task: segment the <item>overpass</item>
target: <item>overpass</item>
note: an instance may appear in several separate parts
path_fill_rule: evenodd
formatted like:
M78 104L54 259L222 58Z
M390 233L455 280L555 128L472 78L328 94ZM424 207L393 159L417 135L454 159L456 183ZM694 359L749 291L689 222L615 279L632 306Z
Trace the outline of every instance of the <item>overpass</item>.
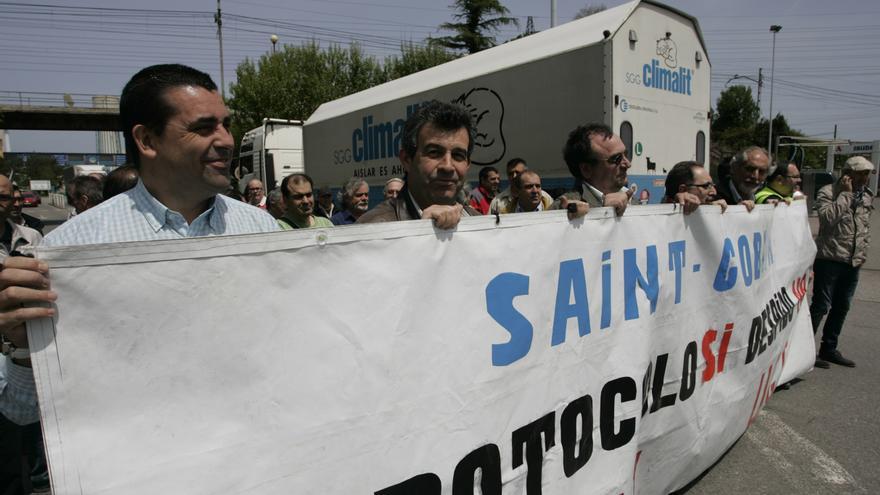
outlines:
M106 98L106 95L9 91L0 91L0 129L11 130L48 130L71 131L121 131L122 127L119 118L118 106L101 102L105 107L96 107L96 99Z

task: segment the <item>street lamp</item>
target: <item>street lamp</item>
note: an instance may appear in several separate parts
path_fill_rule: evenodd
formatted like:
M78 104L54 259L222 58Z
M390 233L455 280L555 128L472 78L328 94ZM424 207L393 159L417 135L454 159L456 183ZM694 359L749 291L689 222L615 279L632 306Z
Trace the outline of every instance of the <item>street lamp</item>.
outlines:
M771 25L770 30L773 34L773 44L771 60L771 79L770 92L769 115L768 149L769 153L773 156L772 141L773 117L772 111L773 105L773 90L774 82L775 60L775 54L776 34L782 29L782 25Z
M279 38L278 37L278 36L274 34L270 36L270 40L272 44L272 53L275 54L275 48Z

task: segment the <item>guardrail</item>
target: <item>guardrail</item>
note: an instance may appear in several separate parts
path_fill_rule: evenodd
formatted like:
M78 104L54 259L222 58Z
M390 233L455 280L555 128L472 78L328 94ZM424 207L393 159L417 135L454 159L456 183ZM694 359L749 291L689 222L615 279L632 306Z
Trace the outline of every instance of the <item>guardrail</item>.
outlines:
M60 209L67 209L68 205L67 201L66 194L58 193L50 193L48 196L48 201L50 205Z
M12 105L22 107L42 106L43 107L65 107L88 108L101 108L118 109L118 98L114 95L83 94L79 93L59 93L39 92L17 91L6 91L0 90L0 105ZM105 105L96 106L92 97L106 97L111 96L115 99L107 101Z

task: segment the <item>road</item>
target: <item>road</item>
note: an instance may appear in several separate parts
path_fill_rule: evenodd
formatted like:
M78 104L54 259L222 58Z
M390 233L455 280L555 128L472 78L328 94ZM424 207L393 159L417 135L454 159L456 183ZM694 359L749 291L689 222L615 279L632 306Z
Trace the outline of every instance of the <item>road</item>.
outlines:
M875 463L880 453L880 424L875 416L880 403L877 391L880 363L873 354L880 349L880 226L880 215L874 214L871 227L873 241L866 264L861 271L859 285L840 340L840 352L857 362L857 367L852 369L834 365L829 369L815 369L803 376L787 390L779 390L765 407L760 417L730 450L700 478L680 492L688 495L763 494L880 494L880 473Z
M36 207L24 207L22 212L38 218L46 224L43 230L44 235L49 233L56 227L65 221L68 217L68 211L64 209L60 209L49 205L44 197L44 199L41 205Z

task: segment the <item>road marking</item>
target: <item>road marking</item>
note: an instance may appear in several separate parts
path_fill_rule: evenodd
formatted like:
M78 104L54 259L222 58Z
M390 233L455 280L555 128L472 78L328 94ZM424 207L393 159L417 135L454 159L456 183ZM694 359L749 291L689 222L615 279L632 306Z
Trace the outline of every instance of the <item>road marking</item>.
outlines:
M746 437L757 446L771 464L790 481L806 489L800 493L822 493L828 491L814 485L815 481L830 485L838 492L847 487L846 493L867 493L844 467L819 447L793 429L774 413L765 410L760 413L759 419L746 431Z

